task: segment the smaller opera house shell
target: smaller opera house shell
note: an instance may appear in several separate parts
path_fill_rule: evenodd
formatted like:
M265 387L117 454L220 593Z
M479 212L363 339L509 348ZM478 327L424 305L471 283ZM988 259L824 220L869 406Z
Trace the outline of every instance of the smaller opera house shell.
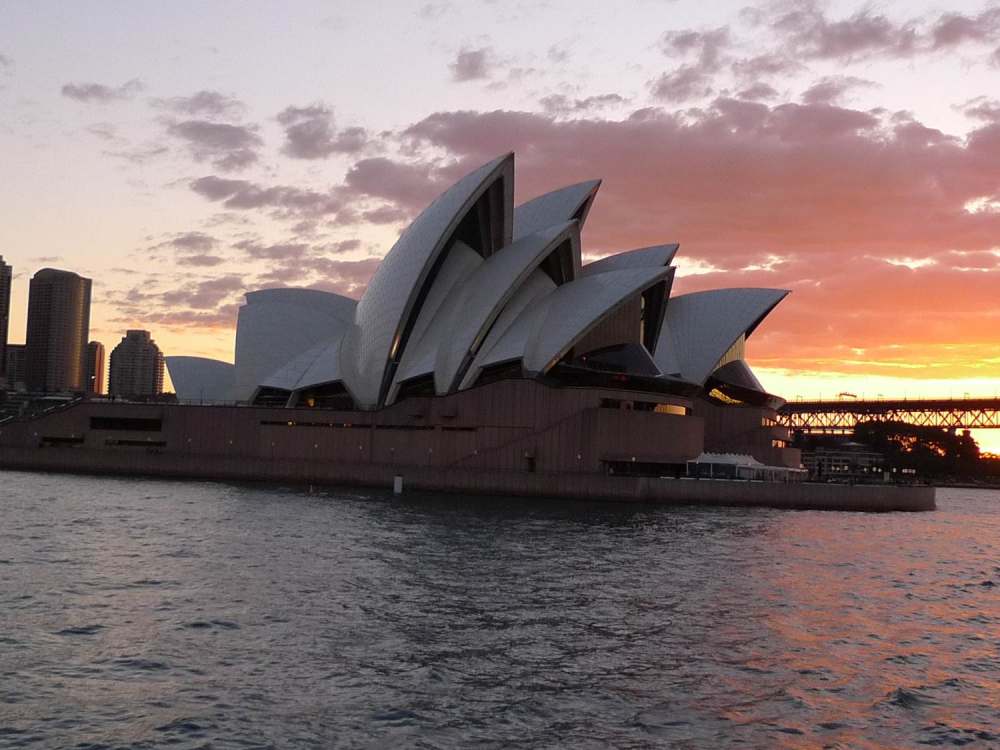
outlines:
M288 427L369 426L381 442L365 460L401 464L418 460L472 468L620 473L667 473L706 451L749 454L767 465L799 466L799 452L786 447L788 435L773 419L782 400L766 392L744 360L746 341L787 290L734 288L671 296L677 243L639 248L582 265L580 234L601 182L580 182L513 206L514 155L508 154L477 168L440 195L405 230L379 266L360 300L309 289L270 289L249 293L238 317L234 365L195 357L166 358L179 401L191 402L234 401L267 410L286 409Z

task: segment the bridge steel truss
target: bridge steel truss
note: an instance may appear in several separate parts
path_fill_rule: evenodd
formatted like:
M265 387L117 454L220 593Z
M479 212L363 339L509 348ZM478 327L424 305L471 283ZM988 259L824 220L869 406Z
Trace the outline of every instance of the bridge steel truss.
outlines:
M799 401L786 403L779 411L779 421L792 430L812 434L849 434L857 423L898 421L921 426L938 427L944 429L967 429L1000 428L1000 398L975 398L971 399L942 399L843 401Z

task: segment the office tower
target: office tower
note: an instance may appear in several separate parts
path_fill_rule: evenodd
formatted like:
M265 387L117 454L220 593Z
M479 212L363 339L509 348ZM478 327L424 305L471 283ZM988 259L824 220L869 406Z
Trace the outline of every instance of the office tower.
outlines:
M26 348L24 344L8 344L6 348L5 361L7 384L8 389L19 390L25 388L25 380Z
M128 330L126 335L112 351L110 357L109 392L111 396L130 398L160 395L163 389L164 360L161 352L151 337L149 332L144 330Z
M105 393L105 347L101 342L95 341L90 341L87 347L87 366L86 389L89 394L100 395Z
M0 254L0 379L4 378L6 367L6 350L8 339L10 300L12 276L12 268L4 262L3 256Z
M26 384L29 391L42 392L83 391L86 384L86 354L88 338L92 281L71 272L46 268L37 272L30 281L27 326Z

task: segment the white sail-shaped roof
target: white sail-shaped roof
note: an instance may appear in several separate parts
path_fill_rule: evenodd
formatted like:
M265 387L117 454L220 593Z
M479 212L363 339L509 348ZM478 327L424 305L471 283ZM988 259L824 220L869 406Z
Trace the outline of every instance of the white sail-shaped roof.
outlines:
M515 336L505 336L526 310L547 297L558 286L543 270L535 269L521 285L504 307L486 337L462 379L460 388L465 389L474 385L484 366L519 358L523 352L523 342ZM497 346L503 338L503 347ZM486 354L490 355L488 364Z
M359 407L370 408L378 406L389 384L385 378L391 363L399 361L408 334L429 291L426 286L433 283L431 275L441 254L448 248L470 210L478 211L476 230L489 246L475 249L486 257L510 242L512 232L513 154L507 154L479 168L457 182L425 209L403 233L381 263L357 307L354 325L345 338L341 354L345 384ZM484 203L477 209L477 202L485 197Z
M260 385L264 387L290 391L300 390L322 384L335 382L342 379L340 364L340 352L342 341L346 333L346 327L332 337L318 343L289 362L283 367L265 379Z
M517 206L514 210L514 224L513 239L517 240L565 221L576 220L582 229L594 198L601 184L601 180L592 180L572 185L544 194Z
M582 267L581 275L586 276L596 273L642 267L654 267L670 265L679 248L679 243L663 244L619 253L601 258Z
M413 330L394 377L393 385L386 403L392 403L400 384L415 377L432 373L435 355L444 338L454 333L440 326L442 308L448 306L455 298L462 296L472 277L486 261L480 255L459 240L452 248L443 264L414 325ZM507 249L490 257L494 258L505 253Z
M263 380L317 343L351 326L357 301L337 294L311 289L281 288L251 292L246 295L246 304L239 309L236 338L234 399L248 400Z
M785 290L753 288L738 288L706 291L677 296L669 299L665 318L656 347L655 360L662 373L679 373L680 378L691 383L704 384L722 357L743 334L749 336L757 325L789 292Z
M230 363L207 358L187 356L167 356L165 361L177 398L182 401L228 401L233 399L233 391L235 379L235 367Z
M528 306L488 351L482 352L473 366L480 369L521 357L524 372L529 375L544 374L582 338L602 320L617 310L619 306L667 276L670 272L669 267L648 267L609 272L582 278L558 288Z
M437 313L429 329L418 344L411 346L397 376L398 382L433 373L436 393L443 394L454 389L460 377L506 305L535 270L555 252L561 256L552 260L552 268L561 282L572 281L579 269L579 231L577 221L568 221L524 237L484 261L449 298Z

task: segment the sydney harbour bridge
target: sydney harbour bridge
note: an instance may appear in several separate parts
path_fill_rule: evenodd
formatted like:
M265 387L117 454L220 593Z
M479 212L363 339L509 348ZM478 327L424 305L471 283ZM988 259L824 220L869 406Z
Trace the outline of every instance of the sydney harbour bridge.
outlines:
M952 399L894 399L860 400L856 399L804 401L787 402L779 411L779 420L793 430L808 434L846 434L852 432L856 424L868 422L901 422L920 426L937 427L950 430L995 428L1000 430L1000 397Z

